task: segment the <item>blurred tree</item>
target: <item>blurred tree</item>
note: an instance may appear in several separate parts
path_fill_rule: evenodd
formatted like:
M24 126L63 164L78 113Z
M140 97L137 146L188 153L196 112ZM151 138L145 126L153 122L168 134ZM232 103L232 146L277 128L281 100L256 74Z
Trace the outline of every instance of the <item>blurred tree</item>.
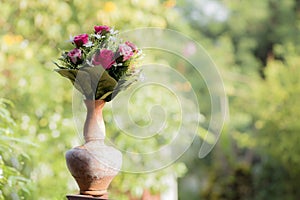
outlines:
M299 178L298 168L294 167L299 160L298 137L298 126L296 122L299 104L295 100L299 93L297 84L298 74L296 65L300 49L299 27L300 16L299 1L291 0L283 2L270 0L266 1L207 1L203 0L197 1L179 1L179 10L193 27L208 38L205 47L214 59L224 78L230 106L230 122L225 128L215 150L204 160L194 161L188 160L191 155L184 157L190 173L180 181L180 200L187 194L194 193L193 199L205 198L204 199L296 199L300 196L296 191ZM193 189L189 186L185 187L187 182L193 175L199 177L197 182L198 188Z

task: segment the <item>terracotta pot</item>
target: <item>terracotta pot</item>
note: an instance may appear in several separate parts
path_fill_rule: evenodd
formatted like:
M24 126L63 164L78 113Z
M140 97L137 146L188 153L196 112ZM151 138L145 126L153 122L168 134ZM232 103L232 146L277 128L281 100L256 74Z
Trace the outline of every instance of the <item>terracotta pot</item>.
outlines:
M100 197L103 199L107 199L107 189L110 183L119 171L122 163L122 153L110 146L105 145L104 141L105 137L105 125L103 120L102 111L106 101L100 100L85 100L85 104L87 109L87 114L84 126L84 134L85 144L74 148L70 150L66 153L66 159L68 168L74 178L79 186L81 195L90 195L96 197Z

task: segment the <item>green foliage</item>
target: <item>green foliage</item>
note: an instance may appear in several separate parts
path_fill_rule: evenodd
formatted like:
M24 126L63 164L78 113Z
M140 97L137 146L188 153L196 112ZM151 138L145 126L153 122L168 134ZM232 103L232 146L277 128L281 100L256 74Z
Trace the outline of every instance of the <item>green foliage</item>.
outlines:
M32 181L30 180L28 168L31 164L31 160L28 154L24 152L22 148L30 147L31 148L35 146L25 139L17 138L14 132L16 125L8 110L7 106L14 107L10 101L4 99L0 99L0 199L26 199L30 197L32 192L33 186Z
M186 161L191 173L187 177L180 181L180 199L191 192L191 188L184 187L187 180L193 175L199 177L198 190L194 189L194 199L220 199L296 199L300 196L296 189L299 184L299 154L299 127L297 121L299 113L299 85L299 50L299 2L292 0L282 2L270 0L266 1L228 1L210 1L219 4L221 8L220 12L226 11L228 15L224 21L219 21L204 14L201 19L193 20L189 14L191 10L202 10L206 6L198 7L196 1L180 1L182 11L186 13L186 18L192 26L208 37L210 42L206 46L223 75L230 107L230 121L224 130L217 146L210 156L201 161ZM200 173L201 169L209 173ZM236 173L242 171L242 177ZM202 0L202 5L209 1Z
M257 103L254 107L255 113L252 113L255 133L254 137L259 138L257 145L275 157L287 168L290 173L300 174L299 169L291 166L298 166L300 163L300 149L297 141L300 140L299 132L300 128L298 121L300 113L299 107L300 89L299 75L300 69L298 65L300 58L293 52L286 52L285 62L273 60L269 61L265 72L266 78L263 82L260 87L253 91L255 99ZM257 109L257 105L264 106L264 111ZM263 98L266 94L269 98Z

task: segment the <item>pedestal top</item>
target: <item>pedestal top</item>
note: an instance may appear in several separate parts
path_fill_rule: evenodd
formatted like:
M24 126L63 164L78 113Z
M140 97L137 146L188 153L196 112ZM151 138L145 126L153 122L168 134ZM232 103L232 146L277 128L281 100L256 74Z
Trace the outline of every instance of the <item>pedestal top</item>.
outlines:
M108 200L110 199L103 197L105 198L99 197L95 197L87 195L68 195L66 196L68 200Z

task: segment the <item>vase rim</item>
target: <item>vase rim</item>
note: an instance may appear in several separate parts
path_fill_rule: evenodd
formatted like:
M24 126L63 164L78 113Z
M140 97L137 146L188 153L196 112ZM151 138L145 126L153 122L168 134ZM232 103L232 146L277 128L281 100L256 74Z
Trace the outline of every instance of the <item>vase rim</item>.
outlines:
M106 101L101 99L97 100L85 99L84 101L85 105L89 107L94 105L94 106L98 107L99 106L103 107L105 105Z
M86 103L91 102L100 102L105 103L106 101L102 99L84 99L84 102L88 102Z

